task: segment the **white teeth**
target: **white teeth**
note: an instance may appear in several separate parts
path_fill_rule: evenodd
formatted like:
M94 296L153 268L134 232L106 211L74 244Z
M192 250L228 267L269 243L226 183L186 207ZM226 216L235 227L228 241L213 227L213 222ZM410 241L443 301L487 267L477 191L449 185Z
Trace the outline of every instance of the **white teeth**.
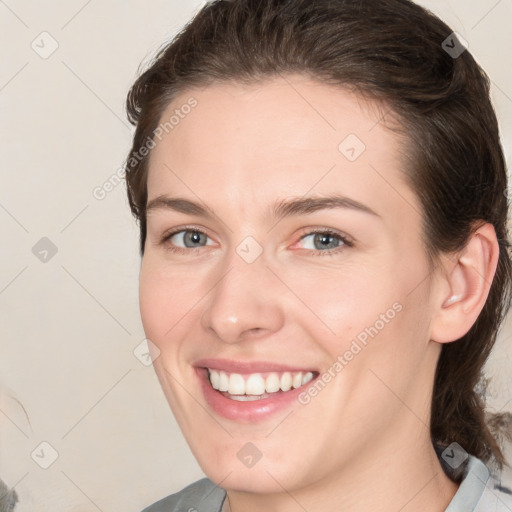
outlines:
M232 395L231 394L230 399L237 401L253 401L262 399L262 397L258 395Z
M249 377L245 383L245 394L252 395L262 395L265 391L265 381L262 376L257 374L254 374Z
M274 372L263 375L259 373L251 374L245 377L238 373L227 374L226 372L212 369L208 369L210 382L213 388L222 392L227 392L231 395L238 395L232 399L242 401L246 401L259 399L266 393L274 393L280 391L286 392L293 388L298 388L312 380L313 376L313 372L284 372L280 375Z
M293 388L297 388L301 386L302 384L302 372L299 372L293 376L292 383Z
M267 393L271 393L276 392L280 390L280 379L278 374L276 373L271 373L271 374L267 376L266 380L265 389Z
M281 377L281 383L280 388L281 386L282 391L288 391L291 389L292 385L292 377L290 372L284 372L282 376Z
M210 372L210 374L209 374L212 387L215 389L219 389L220 377L219 372L215 371L216 372Z
M239 374L234 373L229 376L229 382L228 393L232 395L240 395L245 394L245 382L243 377Z
M312 372L308 372L303 376L302 381L302 385L306 384L307 383L313 379L313 374Z
M218 373L219 377L219 381L218 388L215 388L220 391L224 392L228 391L229 383L229 379L226 373L222 371ZM213 382L212 385L213 387Z

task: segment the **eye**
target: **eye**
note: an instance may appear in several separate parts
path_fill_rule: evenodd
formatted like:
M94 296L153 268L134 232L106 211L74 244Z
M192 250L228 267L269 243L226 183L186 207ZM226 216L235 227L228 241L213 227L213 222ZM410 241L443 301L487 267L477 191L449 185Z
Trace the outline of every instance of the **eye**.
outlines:
M353 246L353 242L339 232L325 228L312 231L301 237L300 242L307 241L302 248L309 250L311 255L332 255L339 252L345 248ZM160 244L165 246L167 250L180 253L190 253L190 251L198 250L208 245L215 245L212 243L208 243L209 236L199 228L180 228L167 233L162 238Z
M331 255L334 253L340 252L345 247L352 247L353 243L340 233L329 229L320 229L318 230L310 231L305 236L301 237L301 241L306 241L303 248L311 250L313 255Z
M182 229L172 231L164 235L160 243L166 245L167 249L177 252L185 252L203 247L206 245L214 245L212 244L207 244L208 235L202 230L195 228L180 228Z

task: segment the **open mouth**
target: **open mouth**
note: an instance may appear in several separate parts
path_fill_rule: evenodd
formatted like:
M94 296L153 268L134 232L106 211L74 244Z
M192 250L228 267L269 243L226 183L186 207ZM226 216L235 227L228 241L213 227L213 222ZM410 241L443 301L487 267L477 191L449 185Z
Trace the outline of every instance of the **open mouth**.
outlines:
M215 390L220 392L225 397L237 401L254 401L272 397L304 386L314 379L318 376L318 372L309 371L262 372L248 374L232 373L220 370L210 368L206 368L210 385Z

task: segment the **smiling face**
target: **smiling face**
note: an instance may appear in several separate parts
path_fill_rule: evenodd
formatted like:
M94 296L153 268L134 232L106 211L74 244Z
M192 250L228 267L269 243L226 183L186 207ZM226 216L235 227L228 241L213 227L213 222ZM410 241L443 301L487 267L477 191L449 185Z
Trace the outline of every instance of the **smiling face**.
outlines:
M435 366L440 346L429 341L433 277L421 239L421 210L418 199L403 180L403 141L379 122L380 112L350 92L298 76L289 76L288 82L277 78L257 85L219 84L180 94L161 117L166 120L193 95L198 106L152 149L148 180L147 236L140 277L140 305L145 334L161 351L153 363L166 397L193 453L206 474L225 488L259 492L282 492L333 480L357 467L366 468L375 457L385 457L429 442L428 421Z

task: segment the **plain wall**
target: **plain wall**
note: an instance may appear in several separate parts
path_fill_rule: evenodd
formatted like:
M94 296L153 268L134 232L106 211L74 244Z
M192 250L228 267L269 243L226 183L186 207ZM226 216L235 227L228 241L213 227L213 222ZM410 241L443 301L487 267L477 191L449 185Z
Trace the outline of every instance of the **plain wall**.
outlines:
M0 215L1 244L0 259L0 478L15 488L20 498L16 512L64 510L68 511L138 512L145 506L203 476L184 441L165 400L151 366L144 366L132 353L144 338L138 307L138 230L128 208L124 182L118 185L101 200L92 193L110 179L123 164L133 132L124 115L124 101L140 63L181 28L203 2L190 0L66 1L7 0L0 3L1 64L0 73L1 164ZM492 95L499 117L506 157L511 162L512 137L511 0L420 1L440 16L469 42L469 48L492 79ZM502 331L487 373L494 378L489 400L492 410L511 410L511 325ZM40 467L52 461L53 449L59 456L46 470ZM47 55L57 42L56 52Z

